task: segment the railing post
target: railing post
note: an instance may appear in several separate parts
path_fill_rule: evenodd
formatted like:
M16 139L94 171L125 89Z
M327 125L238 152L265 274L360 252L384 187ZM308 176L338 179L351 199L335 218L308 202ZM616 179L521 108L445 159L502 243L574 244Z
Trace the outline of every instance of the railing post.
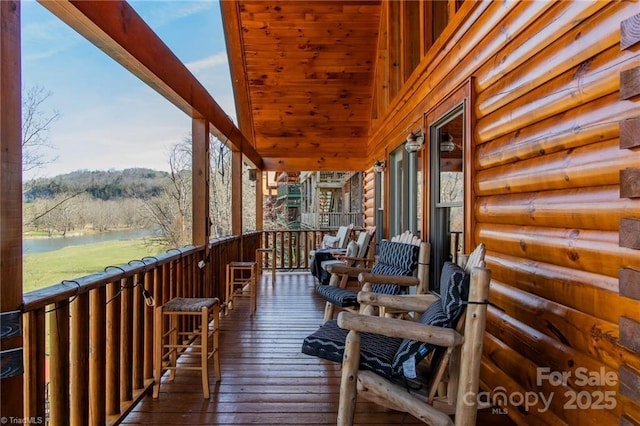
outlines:
M144 310L144 355L143 376L144 380L153 379L153 329L154 325L153 316L153 307L148 307L145 303ZM159 293L156 285L157 281L156 278L160 272L156 266L152 273L144 273L144 288L152 294L158 304L160 300Z
M128 401L132 400L133 374L132 370L133 350L133 278L129 277L122 279L121 284L123 288L120 296L121 302L121 354L120 367L121 371L120 384L120 397L122 401Z
M26 320L24 326L25 343L24 348L25 394L25 417L44 420L45 418L45 317L44 308L27 313L25 316Z
M117 415L120 411L120 326L121 319L120 302L118 295L120 288L119 280L107 285L107 296L108 300L107 311L107 329L106 344L107 348L106 355L106 407L107 415Z
M133 334L132 339L133 343L132 358L132 386L133 390L137 390L143 388L144 384L143 372L144 364L144 348L145 326L145 305L142 293L142 281L139 273L134 277L136 285L133 290Z
M89 297L88 292L78 295L72 304L71 365L71 378L70 382L71 404L71 413L70 424L73 426L81 426L86 425L89 414L89 394L87 391L89 388Z
M70 416L69 378L70 379L69 364L69 309L68 300L57 302L51 313L49 313L50 323L50 381L49 385L50 415L50 424L55 425L65 424L68 420Z
M90 345L89 366L90 422L91 425L102 426L106 424L106 384L105 373L106 369L105 365L106 361L106 287L100 287L90 291L90 311L89 315L90 325Z

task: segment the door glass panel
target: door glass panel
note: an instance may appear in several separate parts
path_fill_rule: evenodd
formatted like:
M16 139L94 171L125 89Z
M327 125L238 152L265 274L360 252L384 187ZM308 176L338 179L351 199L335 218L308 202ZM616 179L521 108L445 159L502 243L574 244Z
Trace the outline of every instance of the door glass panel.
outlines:
M433 184L430 190L431 198L429 223L430 228L429 232L432 249L432 275L430 281L432 290L439 292L439 278L442 267L446 261L456 262L458 254L463 250L464 236L464 167L464 109L462 103L445 114L430 126L431 177Z

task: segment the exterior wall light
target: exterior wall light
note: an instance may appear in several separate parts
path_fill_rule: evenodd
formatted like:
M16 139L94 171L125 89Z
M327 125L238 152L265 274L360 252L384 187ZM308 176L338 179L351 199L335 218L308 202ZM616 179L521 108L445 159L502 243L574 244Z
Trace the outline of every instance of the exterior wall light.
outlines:
M376 173L381 173L385 171L386 167L386 161L384 160L376 160L373 167L373 171Z
M425 139L422 129L420 129L415 132L412 132L407 136L405 144L405 148L407 152L415 152L419 151L422 147Z

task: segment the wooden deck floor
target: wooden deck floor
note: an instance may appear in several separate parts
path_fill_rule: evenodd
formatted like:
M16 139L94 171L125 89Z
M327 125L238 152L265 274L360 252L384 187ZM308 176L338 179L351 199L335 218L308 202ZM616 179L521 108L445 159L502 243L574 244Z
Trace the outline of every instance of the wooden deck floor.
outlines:
M248 314L248 301L242 300L230 314L222 319L220 337L222 380L215 384L212 379L210 400L203 400L199 372L179 370L173 383L163 379L160 396L156 401L148 395L128 416L122 424L205 425L335 425L338 407L340 368L338 364L302 354L300 350L303 339L321 324L324 305L314 294L314 281L309 273L279 273L275 287L271 287L270 274L265 274L259 286L258 309L252 319ZM387 410L366 401L358 401L355 421L356 425L401 425L422 424L411 416ZM478 424L504 425L509 424L507 417L485 413L479 419Z

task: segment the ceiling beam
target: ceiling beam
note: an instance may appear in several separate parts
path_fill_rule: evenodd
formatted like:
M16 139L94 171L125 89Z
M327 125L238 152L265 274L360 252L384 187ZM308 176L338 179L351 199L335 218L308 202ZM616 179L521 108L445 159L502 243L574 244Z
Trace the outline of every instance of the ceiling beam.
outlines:
M249 91L244 54L244 50L237 47L243 45L240 23L239 3L235 1L220 1L221 16L224 29L227 55L233 81L232 85L236 102L236 112L239 126L243 134L249 138L255 148L255 138L251 99L249 95Z
M337 156L332 157L318 157L313 159L296 157L297 158L275 157L263 157L264 170L275 171L333 171L337 170L346 171L359 171L366 170L374 165L368 163L367 158L361 157L348 157L348 158Z
M42 5L163 96L192 118L204 118L212 124L211 132L221 140L230 142L232 150L242 152L253 167L263 169L262 160L249 141L196 78L144 21L126 1L40 1Z

